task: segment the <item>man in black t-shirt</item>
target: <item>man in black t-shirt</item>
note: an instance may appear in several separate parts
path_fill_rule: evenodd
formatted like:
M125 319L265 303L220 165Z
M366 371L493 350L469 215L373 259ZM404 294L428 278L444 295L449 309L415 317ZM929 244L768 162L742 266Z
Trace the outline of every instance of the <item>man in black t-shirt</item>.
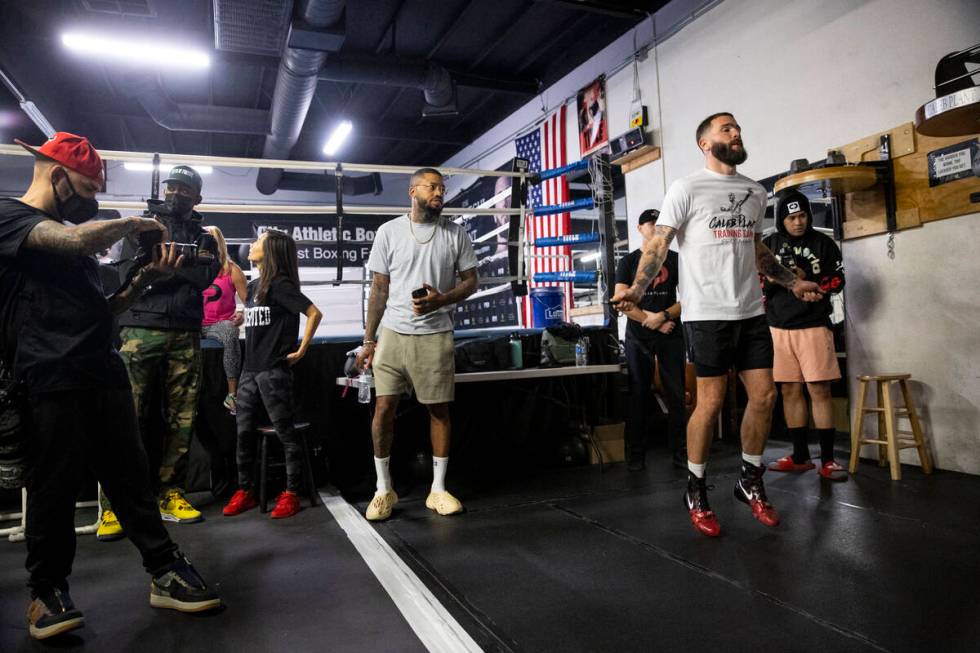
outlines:
M85 621L68 594L68 581L75 552L74 503L87 463L117 510L132 542L141 552L145 569L152 575L150 605L193 612L221 605L217 595L209 589L165 531L150 484L146 456L140 440L127 373L112 343L112 315L125 309L151 283L173 274L180 262L172 247L138 272L130 284L106 299L94 255L129 234L163 229L156 220L137 217L89 222L99 211L95 196L104 183L102 161L95 149L82 137L60 132L38 149L23 145L36 156L32 183L21 199L0 198L0 333L4 361L27 391L29 459L26 522L27 562L32 601L28 615L30 635L41 640L82 626Z
M649 424L647 400L654 375L654 358L659 364L660 377L668 408L668 433L667 442L675 465L686 468L686 413L684 403L685 379L685 352L682 331L677 327L682 307L676 297L677 286L678 258L676 252L670 251L657 277L647 289L638 305L625 312L628 321L626 331L626 354L630 388L629 411L626 433L628 452L628 466L631 472L642 470L645 465L646 438ZM638 248L620 260L616 272L616 290L628 288L633 282L642 250ZM649 208L640 215L638 229L645 241L653 234L659 211Z

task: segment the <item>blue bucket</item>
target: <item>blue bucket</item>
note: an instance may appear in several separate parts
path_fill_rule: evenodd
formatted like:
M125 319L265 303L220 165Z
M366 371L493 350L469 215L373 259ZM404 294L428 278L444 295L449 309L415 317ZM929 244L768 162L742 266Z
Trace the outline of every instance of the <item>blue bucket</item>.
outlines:
M564 308L564 289L560 287L535 287L530 289L530 296L533 308L533 327L540 328L558 325L565 321Z

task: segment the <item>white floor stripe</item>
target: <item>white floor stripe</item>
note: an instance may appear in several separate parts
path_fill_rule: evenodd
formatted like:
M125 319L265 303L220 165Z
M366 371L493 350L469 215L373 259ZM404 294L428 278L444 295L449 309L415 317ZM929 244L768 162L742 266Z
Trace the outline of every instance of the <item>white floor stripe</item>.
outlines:
M338 495L321 492L320 498L352 542L354 546L391 598L410 626L428 650L433 653L482 652L480 647L374 529L366 521L363 516Z

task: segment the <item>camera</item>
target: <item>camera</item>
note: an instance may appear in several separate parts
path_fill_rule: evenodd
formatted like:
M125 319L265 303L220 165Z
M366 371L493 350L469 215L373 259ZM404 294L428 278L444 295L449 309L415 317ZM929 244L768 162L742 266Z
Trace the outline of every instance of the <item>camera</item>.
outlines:
M154 248L159 245L169 246L175 244L177 257L184 256L183 265L209 265L217 256L217 242L211 234L203 233L199 236L196 243L162 243L162 231L153 230L138 233L138 249L134 259L138 267L142 267L152 262ZM149 199L147 203L147 210L143 213L143 217L160 220L172 217L171 207L167 202L156 199Z

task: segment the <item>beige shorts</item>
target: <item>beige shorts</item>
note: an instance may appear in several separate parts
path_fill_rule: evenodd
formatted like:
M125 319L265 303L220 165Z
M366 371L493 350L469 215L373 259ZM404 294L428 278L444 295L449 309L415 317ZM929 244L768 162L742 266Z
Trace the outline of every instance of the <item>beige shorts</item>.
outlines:
M376 352L372 365L377 396L398 395L409 392L414 388L417 400L423 404L439 404L453 401L455 387L454 340L452 331L420 335L401 334L382 327Z
M775 382L820 382L841 379L841 374L836 356L832 331L825 327L817 327L802 329L783 329L770 327L774 350L773 377Z

